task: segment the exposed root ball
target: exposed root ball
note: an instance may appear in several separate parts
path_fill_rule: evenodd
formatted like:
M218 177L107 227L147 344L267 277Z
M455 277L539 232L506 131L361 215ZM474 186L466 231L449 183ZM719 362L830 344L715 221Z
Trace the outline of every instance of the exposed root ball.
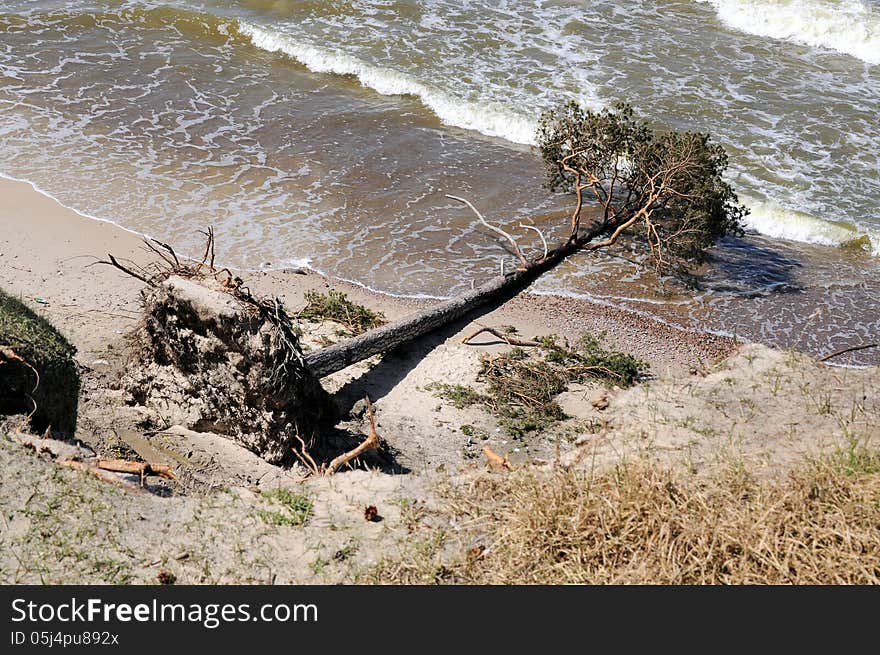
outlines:
M289 461L298 435L307 443L311 443L323 419L331 414L329 397L306 367L294 326L279 302L254 298L239 285L218 281L214 276L192 277L172 275L144 289L145 320L134 334L134 361L122 382L133 402L146 408L158 424L183 426L192 430L213 432L227 436L273 463Z

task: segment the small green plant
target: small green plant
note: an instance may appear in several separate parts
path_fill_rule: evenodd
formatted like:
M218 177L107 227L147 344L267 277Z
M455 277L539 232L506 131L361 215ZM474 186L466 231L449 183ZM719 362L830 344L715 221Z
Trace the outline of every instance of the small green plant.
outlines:
M373 311L350 300L345 293L331 290L327 295L313 290L305 293L305 297L307 304L305 308L299 312L299 317L308 321L317 322L327 320L336 322L344 326L353 334L357 335L384 324L386 319L382 313Z
M302 526L313 516L313 503L304 495L295 493L288 489L279 488L271 491L264 491L261 495L265 499L281 505L282 510L268 510L260 509L257 513L264 521L277 526Z
M868 448L857 440L850 440L845 448L841 448L829 459L836 468L846 476L851 476L859 474L880 474L880 454L877 450Z
M466 386L458 384L451 384L434 382L424 386L425 390L433 392L439 397L444 399L458 409L463 409L473 405L482 403L486 400L485 396Z
M330 562L322 557L318 557L309 565L311 570L315 576L321 576L323 573L326 567Z
M475 430L474 426L467 424L460 426L461 431L465 436L469 437L475 435Z
M334 553L333 559L341 562L349 559L358 552L358 543L351 542L346 544Z

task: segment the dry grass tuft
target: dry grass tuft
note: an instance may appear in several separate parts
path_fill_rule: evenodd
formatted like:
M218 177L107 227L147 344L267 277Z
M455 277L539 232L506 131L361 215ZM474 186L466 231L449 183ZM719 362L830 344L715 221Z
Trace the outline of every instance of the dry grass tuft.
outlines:
M512 584L624 583L655 584L880 584L880 452L851 448L808 464L783 479L759 481L742 470L726 470L708 479L668 470L653 464L629 464L596 476L580 470L531 471L507 476L484 476L451 497L458 524L466 526L454 545L447 535L428 558L423 550L396 561L382 562L374 574L378 582Z

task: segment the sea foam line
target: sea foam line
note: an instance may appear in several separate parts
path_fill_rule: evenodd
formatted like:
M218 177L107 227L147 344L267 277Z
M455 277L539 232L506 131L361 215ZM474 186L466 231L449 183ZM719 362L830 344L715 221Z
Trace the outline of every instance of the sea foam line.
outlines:
M74 207L67 205L50 192L42 188L37 184L29 179L16 177L0 171L0 179L18 183L24 183L28 185L37 193L51 200L61 207L78 215L84 218L113 225L131 234L148 239L154 238L147 234L128 228L113 220L89 214Z
M314 72L356 76L361 84L383 95L408 95L416 97L445 124L477 131L488 136L503 138L514 143L534 145L537 128L537 122L496 103L475 103L453 97L444 91L411 75L389 69L372 66L352 56L324 47L298 41L287 35L240 20L237 29L258 48L271 52L279 52L295 60ZM880 233L859 229L850 225L823 220L804 213L785 209L768 201L750 200L746 204L752 209L746 226L766 236L837 247L864 237L868 237L872 254L880 256ZM698 0L720 6L728 6L727 2L719 0ZM748 3L731 0L730 4L738 6ZM800 0L814 4L819 0Z
M534 145L538 122L528 116L518 113L496 102L486 101L474 102L455 97L441 89L407 74L385 67L373 66L347 54L325 47L299 41L289 36L243 21L238 21L238 31L250 39L254 46L269 52L280 52L295 60L313 72L355 76L361 84L383 95L407 95L416 97L444 123L451 126L478 131L486 136L503 138L513 143Z
M836 51L855 57L870 64L880 64L880 12L861 0L696 0L713 6L720 20L730 27L743 32Z
M763 235L775 238L835 247L839 247L864 241L871 254L880 257L880 232L868 228L856 226L849 223L825 220L806 213L784 208L771 201L755 199L741 194L740 198L750 211L745 221L746 227L754 230Z

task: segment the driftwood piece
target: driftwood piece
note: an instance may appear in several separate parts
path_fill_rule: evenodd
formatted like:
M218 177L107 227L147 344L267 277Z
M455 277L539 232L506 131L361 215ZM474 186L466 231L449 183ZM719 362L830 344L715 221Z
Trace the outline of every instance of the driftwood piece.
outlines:
M120 478L109 471L103 470L84 462L73 460L58 460L57 464L70 468L87 472L103 482L111 483L124 489L131 492L146 493L146 491L140 486L135 485Z
M880 344L876 343L866 344L867 345L855 346L841 349L824 356L817 361L820 362L824 362L843 354L859 351L871 348L880 347Z
M145 477L148 475L153 475L176 481L177 479L175 475L169 466L149 463L115 459L110 460L104 459L98 459L94 466L100 469L116 472L136 474L140 475L142 486Z
M521 347L538 347L542 345L538 342L530 339L520 338L513 335L504 333L497 329L492 327L483 327L461 340L462 344L469 345L474 338L483 333L488 333L500 339L509 345Z
M151 465L147 463L124 460L112 460L98 459L93 462L87 462L72 460L58 460L59 464L80 470L87 470L100 479L114 482L118 481L101 473L104 472L124 473L140 475L140 487L144 487L145 479L148 475L153 475L176 481L178 479L169 466L161 465Z

